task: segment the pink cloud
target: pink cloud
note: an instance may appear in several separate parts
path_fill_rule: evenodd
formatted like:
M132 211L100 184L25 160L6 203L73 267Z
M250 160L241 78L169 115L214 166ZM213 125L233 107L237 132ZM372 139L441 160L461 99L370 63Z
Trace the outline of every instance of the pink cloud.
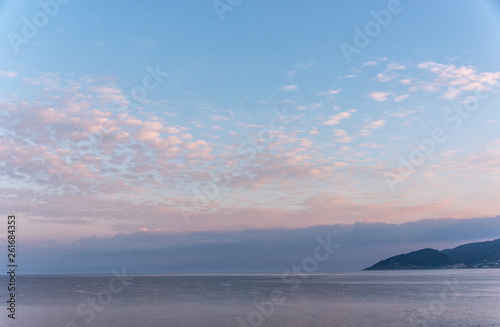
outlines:
M389 92L373 92L369 94L368 93L367 97L372 99L378 102L382 102L388 100L388 98L390 94Z
M343 119L344 120L350 118L354 112L355 113L357 110L355 109L349 109L349 110L342 112L339 113L335 115L331 116L328 117L328 120L325 121L319 124L323 125L336 125L341 123Z
M458 67L451 64L442 64L430 61L418 64L416 67L432 73L434 77L431 81L419 81L410 91L421 89L428 92L437 92L438 90L445 89L447 90L443 97L447 99L454 99L465 91L478 91L482 92L492 87L496 87L500 85L500 72L487 72L479 73L475 67L471 66L464 66Z
M0 77L7 77L11 78L13 77L17 77L19 76L17 72L9 71L4 71L0 70Z

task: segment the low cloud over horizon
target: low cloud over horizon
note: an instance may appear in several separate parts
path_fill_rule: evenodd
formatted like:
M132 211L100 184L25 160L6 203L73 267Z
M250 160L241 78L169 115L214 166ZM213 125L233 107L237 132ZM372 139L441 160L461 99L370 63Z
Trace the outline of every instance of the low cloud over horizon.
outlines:
M141 231L129 234L119 233L110 238L85 237L68 247L57 244L35 245L25 245L22 249L21 263L25 274L76 273L110 273L112 269L120 269L124 266L128 273L179 273L282 272L302 263L304 259L313 255L313 251L318 245L317 237L339 245L327 260L319 263L317 271L360 270L390 256L430 247L440 250L457 246L465 243L500 238L500 216L494 217L459 219L429 219L398 224L371 222L362 222L351 224L322 225L298 229L249 229L237 231L199 231L184 233L171 233L156 231Z

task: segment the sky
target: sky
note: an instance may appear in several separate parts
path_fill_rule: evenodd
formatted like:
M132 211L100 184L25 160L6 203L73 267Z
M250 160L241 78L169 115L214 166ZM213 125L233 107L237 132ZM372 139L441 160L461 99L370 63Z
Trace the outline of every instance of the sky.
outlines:
M27 272L106 272L109 253L143 257L142 271L250 271L278 269L302 258L320 235L343 235L345 259L362 250L358 229L365 226L372 234L369 254L356 255L356 263L333 259L324 269L360 269L379 258L429 245L444 248L468 241L498 238L493 231L499 219L500 163L500 4L496 1L366 1L346 2L320 0L310 3L302 1L223 0L189 1L107 1L43 0L36 2L0 1L0 204L4 215L12 213L18 217L20 246L25 247ZM244 240L253 235L243 249L258 265L239 264L239 254L225 255L232 244L220 240ZM259 251L293 243L305 245L289 256L274 250L265 258ZM396 229L405 230L416 238L386 244L384 240ZM224 242L197 256L187 256L185 248L195 249L205 242ZM88 240L94 240L107 250L91 262L81 259L94 251ZM442 240L426 236L443 230L444 225L452 236ZM172 266L153 264L166 255L172 258ZM6 228L1 229L0 242L7 237ZM53 263L43 268L39 257ZM202 258L215 258L211 266ZM80 260L66 260L74 253Z

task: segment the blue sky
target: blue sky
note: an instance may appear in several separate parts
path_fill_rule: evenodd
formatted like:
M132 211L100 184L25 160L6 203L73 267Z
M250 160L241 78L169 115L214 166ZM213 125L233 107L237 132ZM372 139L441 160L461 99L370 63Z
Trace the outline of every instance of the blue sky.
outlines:
M0 137L1 207L24 218L23 234L30 244L71 244L83 237L112 237L117 233L158 232L165 233L283 228L288 229L359 222L400 224L424 219L498 217L497 195L500 190L500 118L499 107L500 67L499 47L500 7L496 1L360 1L345 3L329 1L233 1L219 1L232 9L218 13L213 1L152 1L146 2L53 1L28 2L3 1L0 5ZM367 43L346 58L340 46L356 46L357 42Z

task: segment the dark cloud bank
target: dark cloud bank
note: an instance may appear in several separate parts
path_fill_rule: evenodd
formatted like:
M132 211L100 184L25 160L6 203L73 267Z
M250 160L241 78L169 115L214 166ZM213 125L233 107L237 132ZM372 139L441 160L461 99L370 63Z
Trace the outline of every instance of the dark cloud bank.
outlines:
M390 256L427 247L439 249L451 248L464 243L500 238L500 216L491 218L455 219L430 219L400 224L376 223L356 223L352 225L341 224L316 226L302 229L286 229L227 231L222 232L204 231L185 233L140 232L132 234L118 234L110 238L84 238L69 247L54 246L43 248L22 247L19 262L22 273L27 274L72 273L110 273L112 269L120 269L125 266L127 273L194 273L217 272L282 272L290 269L292 265L300 265L304 259L313 255L313 251L318 246L317 237L325 239L330 235L331 242L341 245L325 262L319 262L317 271L348 270L360 270Z

